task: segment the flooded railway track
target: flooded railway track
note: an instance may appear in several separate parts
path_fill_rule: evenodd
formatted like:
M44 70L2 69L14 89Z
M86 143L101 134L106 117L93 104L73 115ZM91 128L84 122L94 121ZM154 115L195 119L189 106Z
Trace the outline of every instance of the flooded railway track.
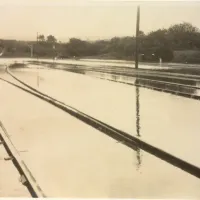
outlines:
M130 85L141 87L153 90L172 94L174 95L197 100L200 100L200 76L192 74L182 74L175 72L176 73L167 72L156 69L140 69L136 70L132 68L128 67L101 66L97 67L90 66L84 65L68 64L64 64L44 62L40 62L32 62L37 65L41 64L45 66L50 69L57 69L87 75L104 80ZM136 79L131 81L126 81L126 79ZM109 77L109 78L105 76L115 76L115 78ZM124 80L119 80L122 76ZM96 74L98 75L93 75L92 73Z
M75 117L83 122L96 129L118 141L125 145L134 150L141 149L167 162L172 165L177 167L190 174L198 178L200 178L200 168L179 158L164 151L144 141L125 132L115 128L107 124L88 115L70 106L69 106L62 102L57 100L54 98L37 90L19 79L10 72L9 68L6 68L7 72L16 80L25 86L26 87L23 87L1 78L1 80L6 82L18 88L47 102L48 102L53 105L74 117Z
M168 93L183 97L190 98L197 100L200 100L200 95L196 94L195 95L195 91L200 91L200 87L198 86L189 85L185 84L177 83L167 81L153 80L155 79L146 78L136 77L135 76L136 80L129 82L115 79L103 77L104 76L96 76L94 75L95 78L98 78L104 80L120 83L129 85L141 87L154 90ZM122 77L127 78L128 77L124 76ZM105 72L104 74L106 74ZM119 76L121 77L123 76Z
M162 72L154 70L149 70L145 69L141 70L130 69L132 70L124 69L115 69L97 68L88 67L85 69L99 72L104 72L118 75L133 76L149 76L156 77L158 76L164 78L174 78L182 80L182 79L187 80L193 80L200 81L200 76L198 75L192 75L188 74L188 75L178 73L168 72Z
M0 140L9 156L9 157L5 159L5 160L13 162L14 165L18 171L20 175L20 181L28 190L32 197L37 198L42 198L46 197L45 195L30 171L24 161L22 160L18 151L10 139L9 135L6 129L1 121L0 122Z
M137 74L130 74L122 72L109 70L102 70L90 67L81 66L79 67L57 67L52 69L55 69L64 70L69 72L78 73L85 75L87 75L104 80L115 82L141 87L158 91L164 92L183 97L190 98L197 100L200 100L200 95L198 95L198 93L200 94L200 76L191 75L187 76L183 75L184 76L178 76L171 73L171 75L164 75L164 73L160 76L146 72L142 75L139 71ZM131 81L130 81L125 79L132 79ZM125 80L118 80L120 79L124 79ZM199 86L196 85L198 82ZM111 76L115 76L114 78Z
M49 67L54 68L54 66L59 65L57 66L62 66L62 69L68 69L89 70L99 72L104 72L118 75L133 76L137 76L141 75L148 76L158 76L164 78L172 78L172 77L177 79L192 80L196 79L196 81L200 81L200 75L188 74L181 73L175 72L162 71L162 69L143 69L143 68L135 70L137 69L135 69L130 67L110 66L94 66L96 67L91 66L76 64L68 64L52 63L46 62L40 61L42 62L37 61L31 62L33 61L29 61L28 63L32 63L38 65L45 65Z

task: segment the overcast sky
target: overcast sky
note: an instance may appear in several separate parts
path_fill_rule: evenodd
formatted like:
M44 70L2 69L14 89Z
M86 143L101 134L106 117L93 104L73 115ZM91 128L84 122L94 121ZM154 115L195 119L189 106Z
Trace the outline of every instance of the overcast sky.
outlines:
M136 7L139 3L129 1L112 1L108 2L104 1L90 1L82 0L83 1L53 0L0 0L0 38L24 40L35 40L37 32L44 35L53 34L58 40L65 41L71 37L78 37L84 39L88 39L109 38L115 36L130 36L135 34L136 14ZM200 28L200 2L160 2L153 1L155 2L140 2L141 10L141 20L140 29L146 33L159 28L168 28L171 24L183 22L183 21L190 22L194 25Z

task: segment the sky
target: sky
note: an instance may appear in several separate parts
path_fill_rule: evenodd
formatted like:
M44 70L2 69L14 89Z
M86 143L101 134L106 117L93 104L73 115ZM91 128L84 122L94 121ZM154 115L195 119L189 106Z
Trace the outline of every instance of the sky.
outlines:
M140 29L146 33L161 28L167 28L172 24L184 22L189 22L200 28L200 2L184 1L167 1L137 1L125 0L127 1L113 0L108 1L102 0L50 0L0 0L0 38L5 39L30 40L36 40L37 32L46 36L50 34L54 35L59 41L66 41L73 36L82 39L92 40L99 39L108 39L115 36L131 36L135 34L136 20L136 13L137 5L140 5L141 13Z

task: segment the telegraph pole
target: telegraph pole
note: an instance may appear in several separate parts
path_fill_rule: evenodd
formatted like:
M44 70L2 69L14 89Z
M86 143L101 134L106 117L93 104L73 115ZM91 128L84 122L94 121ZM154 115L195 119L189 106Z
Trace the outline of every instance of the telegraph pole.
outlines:
M39 66L38 64L37 71L37 85L39 88L39 78L40 80L39 75ZM38 46L38 31L37 34L37 41L36 46ZM38 61L38 52L37 54L37 63Z
M140 18L140 6L138 6L137 9L137 14L136 29L136 37L135 52L135 69L138 69L138 48L139 44L138 46L139 41L138 36L139 36L139 32Z
M136 28L136 36L135 53L135 69L138 69L138 51L139 37L138 39L139 33L140 17L140 6L137 6L137 11ZM138 137L142 136L140 134L140 115L139 110L140 112L139 97L139 88L140 87L136 86L136 129L137 135ZM141 159L140 150L141 149L137 148L136 153L138 163L137 164L138 170L141 164ZM136 84L138 79L136 77Z

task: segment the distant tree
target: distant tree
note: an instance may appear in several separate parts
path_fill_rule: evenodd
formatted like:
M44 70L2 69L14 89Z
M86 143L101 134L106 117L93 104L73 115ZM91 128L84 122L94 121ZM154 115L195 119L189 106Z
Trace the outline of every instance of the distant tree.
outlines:
M144 32L140 30L139 32L139 36L145 36L145 33Z
M158 30L150 32L151 33L148 33L146 37L143 37L143 48L150 48L155 47L159 48L163 46L168 46L169 48L170 44L170 41L168 39L167 30L165 29L158 29Z
M160 37L158 38L163 37L167 34L167 29L159 29L155 31L151 31L148 35L150 37Z
M162 47L158 48L155 52L155 56L158 58L162 58L163 63L164 62L168 62L172 61L172 60L174 56L173 57L173 52L170 48L166 47Z
M54 43L58 40L52 35L48 35L50 36L47 36L47 42Z
M168 30L169 33L192 33L199 32L199 29L191 24L186 22L183 22L183 23L172 25Z
M167 33L169 38L170 38L170 42L172 43L174 49L193 49L196 45L197 38L199 37L199 33L200 33L198 28L189 23L183 22L185 23L176 24L172 26L169 28Z
M44 57L54 57L59 54L64 57L88 57L93 56L105 58L118 59L134 59L136 37L133 36L121 37L113 37L112 39L108 40L87 41L76 38L72 38L66 43L60 43L52 34L45 38L45 36L41 34L37 39L41 42L30 42L30 44L34 45L34 55ZM192 50L191 52L200 50L200 30L196 27L189 23L184 22L170 26L168 29L158 29L146 34L142 31L139 32L139 52L143 57L143 61L159 61L160 57L164 62L168 62L173 59L176 60L177 56L176 52L179 51ZM5 48L5 52L4 56L23 56L25 55L30 56L30 50L24 41L8 40L0 40L0 52ZM187 52L188 59L191 58L190 61L191 63L193 58ZM184 60L185 59L181 57L177 62ZM197 59L192 61L197 63ZM51 48L55 46L57 48ZM200 62L199 57L198 62Z
M39 35L38 38L39 41L44 42L45 41L45 37L42 33L42 35Z
M93 56L93 51L94 51L96 50L92 48L93 46L94 45L90 42L81 40L77 38L71 38L67 44L66 47L68 54L68 55L73 56L87 56L92 54Z

